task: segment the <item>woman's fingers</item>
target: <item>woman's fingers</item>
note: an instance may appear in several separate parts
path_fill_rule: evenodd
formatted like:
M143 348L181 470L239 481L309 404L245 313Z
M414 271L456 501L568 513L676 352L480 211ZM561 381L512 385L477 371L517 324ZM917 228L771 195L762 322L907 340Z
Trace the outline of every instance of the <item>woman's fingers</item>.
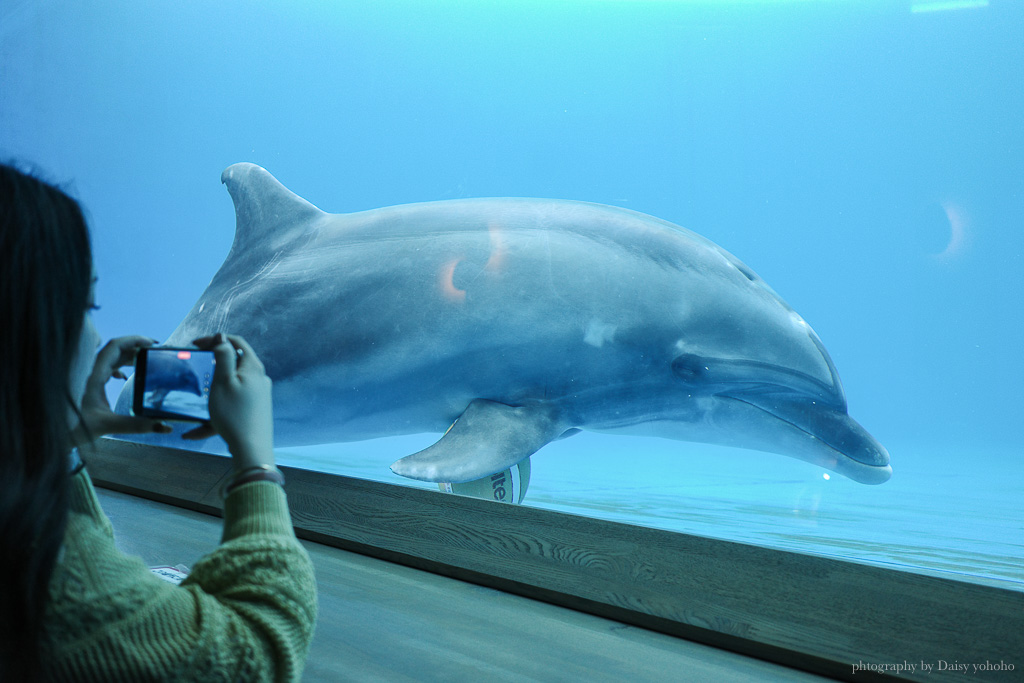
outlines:
M217 363L210 392L211 427L224 439L239 466L273 463L272 383L265 373L264 366L248 342L236 335L219 334L195 339L193 344L214 351ZM203 438L210 433L199 428L189 433L185 438Z
M264 375L265 369L261 361L258 356L247 341L241 337L236 335L226 335L236 350L237 360L237 367L239 371L256 372Z
M202 440L216 435L217 431L209 423L205 423L181 435L184 440Z
M102 348L97 357L96 367L101 367L109 368L111 372L115 369L129 364L133 361L138 349L156 344L156 341L148 337L136 335L113 338Z
M132 364L139 349L153 345L155 340L143 336L135 335L116 338L109 341L98 353L94 363L94 367L89 379L90 383L104 385L109 378L113 377L126 378L120 367Z
M73 438L79 446L86 444L91 440L107 434L134 434L151 433L170 434L173 430L171 426L159 420L117 414L108 410L94 410L83 416L85 422L79 424L74 431Z
M212 350L214 353L216 365L212 384L225 383L230 383L236 380L238 358L234 346L225 334L219 333L215 335L195 339L192 343L203 350Z
M155 341L147 337L135 335L116 338L109 341L96 356L92 372L87 382L81 405L81 414L84 424L77 427L75 437L80 442L107 434L124 433L171 433L171 427L160 420L116 414L110 408L104 387L111 377L126 378L120 367L131 364L139 349L152 345Z
M170 434L173 430L171 426L157 419L131 416L111 412L100 417L105 434L130 434L153 433Z
M222 381L230 381L236 379L239 373L265 375L265 368L258 356L249 343L239 335L226 335L222 333L217 334L195 339L192 343L202 349L214 351L217 363L225 372Z
M210 350L213 346L217 344L220 333L217 334L205 336L194 339L191 343L201 349L206 350Z
M109 408L105 392L105 385L111 377L126 379L125 374L118 368L132 363L139 349L150 346L155 342L151 339L143 336L127 336L111 339L100 351L95 358L93 369L87 381L82 403L83 412L95 408Z

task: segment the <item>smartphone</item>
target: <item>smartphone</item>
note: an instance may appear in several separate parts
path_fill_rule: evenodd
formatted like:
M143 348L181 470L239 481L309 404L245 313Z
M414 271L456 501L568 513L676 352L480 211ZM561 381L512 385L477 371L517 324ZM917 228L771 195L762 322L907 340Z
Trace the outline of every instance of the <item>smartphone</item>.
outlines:
M209 404L209 393L215 367L214 352L195 349L163 347L141 348L137 353L134 380L133 411L135 415L170 420L205 422L210 421Z

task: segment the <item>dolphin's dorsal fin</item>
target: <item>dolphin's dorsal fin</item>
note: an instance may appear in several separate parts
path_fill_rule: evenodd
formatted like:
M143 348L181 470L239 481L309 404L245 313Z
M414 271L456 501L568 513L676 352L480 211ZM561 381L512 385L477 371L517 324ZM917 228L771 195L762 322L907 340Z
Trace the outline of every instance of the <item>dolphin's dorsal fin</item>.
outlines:
M236 216L236 229L232 252L246 253L255 249L276 248L299 235L308 232L311 224L327 214L289 190L265 169L253 163L237 163L225 169L220 179L227 187L235 206Z

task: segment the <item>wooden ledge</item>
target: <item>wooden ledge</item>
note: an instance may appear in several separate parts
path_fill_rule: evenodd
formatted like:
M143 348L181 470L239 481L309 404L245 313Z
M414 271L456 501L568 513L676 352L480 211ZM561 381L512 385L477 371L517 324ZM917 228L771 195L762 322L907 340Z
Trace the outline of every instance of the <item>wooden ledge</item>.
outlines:
M296 532L302 538L465 580L836 678L859 681L887 678L867 670L854 671L854 665L916 664L916 672L898 675L911 680L961 680L963 673L939 664L1013 665L1014 670L971 671L975 680L1019 680L1024 664L1024 592L745 544L623 524L524 506L517 506L282 466ZM102 438L94 451L84 453L93 480L100 486L212 514L221 512L220 487L230 474L230 461L219 456ZM934 666L930 673L921 673L920 662Z

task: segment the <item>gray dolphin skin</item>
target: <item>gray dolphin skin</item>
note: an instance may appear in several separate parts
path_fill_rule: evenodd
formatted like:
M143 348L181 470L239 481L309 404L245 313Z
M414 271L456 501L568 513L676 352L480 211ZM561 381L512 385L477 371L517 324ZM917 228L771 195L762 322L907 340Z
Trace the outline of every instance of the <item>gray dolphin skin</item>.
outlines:
M221 176L235 204L237 225L230 253L195 306L168 339L167 345L186 345L196 337L224 330L250 340L273 380L276 446L307 445L425 432L445 432L438 442L391 465L394 473L424 481L464 482L488 476L531 456L549 442L579 430L652 436L749 448L797 457L869 485L882 483L892 475L887 451L847 414L846 396L828 353L810 326L748 267L709 240L663 220L621 208L575 201L517 198L464 199L396 206L348 214L327 214L288 190L263 168L246 163L229 166ZM124 411L133 390L128 384L117 405Z

